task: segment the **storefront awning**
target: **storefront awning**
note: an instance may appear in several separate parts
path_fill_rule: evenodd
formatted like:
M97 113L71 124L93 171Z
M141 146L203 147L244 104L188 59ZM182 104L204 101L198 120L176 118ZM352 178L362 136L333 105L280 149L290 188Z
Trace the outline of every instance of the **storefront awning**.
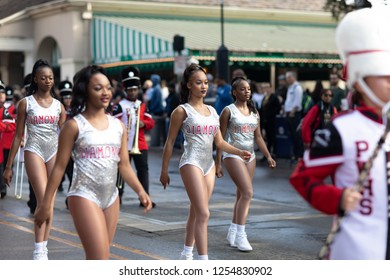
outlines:
M178 34L185 37L185 47L189 50L189 54L200 60L207 60L211 61L215 59L215 51L221 46L221 24L218 20L213 21L177 19L148 18L117 16L100 16L94 18L94 40L95 62L100 63L110 63L110 65L117 66L126 61L146 61L151 63L173 61L172 41L174 36ZM275 63L327 63L336 64L340 63L337 53L335 42L335 26L322 25L302 25L283 23L229 21L224 23L225 45L229 50L229 61ZM117 42L110 46L109 42Z
M94 63L101 64L129 61L148 60L164 60L164 58L171 57L173 56L172 43L169 41L128 26L119 24L104 18L94 17L92 26L93 30L92 43L93 48L92 49Z

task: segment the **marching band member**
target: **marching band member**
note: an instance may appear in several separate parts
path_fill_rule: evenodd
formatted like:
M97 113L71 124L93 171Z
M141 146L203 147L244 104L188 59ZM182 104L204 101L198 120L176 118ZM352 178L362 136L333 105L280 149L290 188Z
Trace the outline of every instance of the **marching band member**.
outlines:
M134 164L137 171L137 176L147 194L149 194L149 176L148 153L148 145L145 136L145 130L151 130L154 126L154 121L151 115L146 112L146 107L144 103L140 101L140 90L141 86L139 69L130 66L123 69L121 73L123 86L126 93L126 98L121 100L113 109L113 115L121 120L126 125L128 136L128 147L130 162L134 159ZM118 175L118 184L121 203L124 190L123 186L123 182ZM152 201L152 206L153 208L157 205ZM141 202L140 203L140 207L145 207Z
M8 155L6 155L6 151L7 147L5 146L6 142L6 135L12 135L15 131L16 126L15 121L11 114L8 110L6 105L6 88L4 84L0 80L0 171L2 175L6 163ZM0 186L1 200L5 197L7 193L7 187L3 180L1 175L0 182ZM4 150L4 157L3 154L3 148Z
M348 87L354 89L354 94L359 104L357 108L338 115L323 129L316 131L311 149L305 151L303 160L299 163L291 177L290 181L299 194L317 210L335 216L333 229L329 235L335 237L329 239L320 254L320 258L353 260L351 259L381 260L390 259L389 209L390 205L390 137L386 134L385 125L390 119L383 116L388 113L390 98L390 8L375 7L366 8L348 13L340 23L336 30L336 41L340 55L346 70ZM332 183L324 182L329 175L332 179ZM359 179L367 174L367 180ZM377 141L385 137L383 142ZM372 167L368 166L372 162Z

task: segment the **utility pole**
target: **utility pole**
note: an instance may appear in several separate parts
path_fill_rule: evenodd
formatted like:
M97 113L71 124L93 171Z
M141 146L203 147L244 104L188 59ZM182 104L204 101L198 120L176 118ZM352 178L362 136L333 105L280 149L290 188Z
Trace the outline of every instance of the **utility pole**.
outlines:
M218 48L217 53L216 60L217 74L218 78L224 79L228 84L229 82L229 52L227 48L224 44L224 0L220 0L221 13L221 17L220 15L221 23L221 46Z

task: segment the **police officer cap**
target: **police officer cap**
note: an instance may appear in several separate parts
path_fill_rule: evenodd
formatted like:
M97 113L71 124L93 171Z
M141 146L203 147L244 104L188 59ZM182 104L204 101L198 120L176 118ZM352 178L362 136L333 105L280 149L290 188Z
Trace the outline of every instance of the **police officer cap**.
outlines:
M0 91L5 91L6 86L5 85L0 79Z
M9 86L8 85L5 89L6 96L6 100L12 100L13 96L13 88Z
M72 93L72 83L70 81L64 80L66 81L61 81L59 85L59 89L61 97L71 97Z
M131 66L124 68L121 73L122 81L122 82L125 89L134 88L139 88L141 84L139 75L140 77L139 71L137 68Z

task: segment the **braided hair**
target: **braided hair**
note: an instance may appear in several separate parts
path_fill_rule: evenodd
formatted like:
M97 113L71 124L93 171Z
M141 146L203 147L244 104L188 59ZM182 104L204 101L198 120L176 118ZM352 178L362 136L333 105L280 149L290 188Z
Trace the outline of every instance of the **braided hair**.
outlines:
M186 68L183 74L183 78L181 82L180 102L182 104L187 103L189 99L189 94L190 94L187 84L194 73L198 71L202 71L206 76L206 71L200 65L193 63Z
M74 85L72 89L71 115L74 116L84 111L87 102L88 92L88 85L92 76L99 73L105 75L108 79L108 77L103 67L95 65L90 65L83 68L74 75L73 80ZM109 80L111 85L112 86L110 78Z
M47 61L42 59L38 59L35 63L31 74L31 82L28 88L28 91L26 95L27 96L34 94L38 89L38 86L34 79L40 69L45 67L49 68L53 71L52 67L50 65ZM55 98L54 86L53 86L50 91L50 95L54 98Z
M236 97L234 96L233 91L237 89L241 83L241 82L245 81L248 82L248 81L245 77L240 76L240 77L234 77L231 83L231 94L234 100L235 101L236 101ZM251 95L249 100L247 101L247 105L250 111L256 114L258 113L254 103L252 99L252 95L253 93L251 90Z

